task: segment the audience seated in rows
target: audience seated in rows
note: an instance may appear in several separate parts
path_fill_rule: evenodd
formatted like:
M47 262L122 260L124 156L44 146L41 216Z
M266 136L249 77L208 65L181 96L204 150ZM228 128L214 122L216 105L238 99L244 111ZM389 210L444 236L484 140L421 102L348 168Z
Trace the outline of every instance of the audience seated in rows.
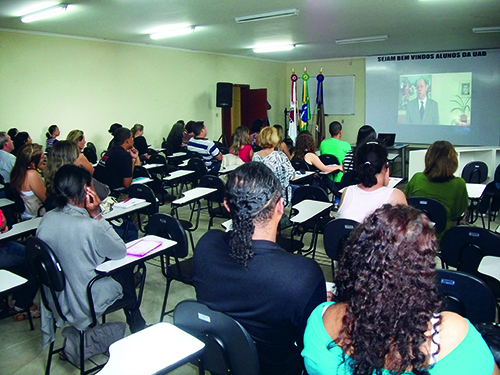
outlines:
M196 122L191 125L194 135L194 137L189 140L187 148L189 151L198 153L202 158L209 174L217 174L220 168L220 163L223 157L222 154L213 141L207 139L207 129L203 122Z
M54 177L54 188L58 193L56 201L57 209L46 212L35 235L49 245L58 258L66 276L67 287L58 297L64 314L75 328L83 331L91 322L90 311L86 291L88 282L96 276L95 268L107 259L120 259L126 255L126 245L109 224L102 216L99 205L101 202L92 185L92 175L82 167L69 164L61 166ZM123 297L136 299L132 267L128 268L110 277L98 280L93 287L94 306L98 317L116 301ZM131 331L135 332L145 328L145 322L141 314L138 303L125 310L126 319ZM42 330L45 336L44 341L54 336L51 312L42 307Z
M337 120L329 124L329 131L331 138L323 140L320 145L320 155L327 154L334 155L338 160L341 165L347 153L347 152L351 151L351 147L349 143L341 140L342 134L342 126ZM344 173L340 172L330 177L334 182L340 182L343 174Z
M291 193L290 180L295 176L295 171L286 155L283 152L275 150L279 142L277 131L274 127L267 127L262 129L259 136L259 146L263 149L258 152L254 153L252 161L262 162L273 172L280 182L282 195L285 200L285 205L287 205L291 199Z
M46 189L41 176L37 169L45 162L45 156L41 145L33 143L25 143L18 151L16 160L10 176L10 181L13 191L21 197L24 203L25 210L21 215L21 219L26 220L31 219L37 216L38 210L46 200Z
M250 162L241 166L229 175L226 190L225 206L231 214L233 230L228 233L216 230L209 231L200 239L194 253L194 283L198 300L214 310L224 312L239 322L255 340L262 374L275 375L298 375L302 373L303 363L300 353L303 333L307 318L316 305L326 300L325 282L322 270L315 261L295 254L288 253L276 244L277 227L284 210L284 202L279 181L269 169L261 163Z
M404 194L401 190L388 187L389 181L389 166L387 157L388 153L385 145L377 141L368 141L360 146L357 150L356 163L357 176L361 184L348 186L343 192L340 204L339 213L339 217L356 221L361 222L376 209L387 203L394 204L407 204L406 198Z
M406 197L426 197L435 199L442 203L446 210L447 214L447 221L446 230L452 225L452 222L460 219L468 207L468 195L465 182L462 178L453 176L458 167L458 162L457 153L451 143L447 141L435 141L427 151L425 157L425 168L423 172L417 172L408 183L405 188Z
M304 336L304 349L302 353L308 375L353 374L413 374L496 375L500 374L490 350L477 330L469 321L452 312L441 311L441 301L438 294L435 271L436 264L437 244L432 225L426 215L410 206L396 205L385 205L370 215L353 232L348 241L336 273L334 302L327 302L318 306L310 316Z

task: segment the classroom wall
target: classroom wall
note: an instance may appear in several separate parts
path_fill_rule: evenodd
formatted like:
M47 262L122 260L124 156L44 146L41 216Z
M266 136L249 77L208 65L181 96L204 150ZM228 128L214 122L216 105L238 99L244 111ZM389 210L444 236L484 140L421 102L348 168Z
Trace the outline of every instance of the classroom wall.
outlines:
M365 124L365 58L354 58L350 59L344 59L309 61L286 63L285 81L287 82L287 88L286 93L288 102L290 99L290 86L291 82L290 78L293 68L298 76L301 76L305 66L310 76L310 81L315 80L322 67L323 69L323 75L328 76L355 75L355 111L354 115L330 115L326 117L326 132L327 138L331 138L328 132L328 125L333 121L340 121L343 125L343 132L342 139L350 143L356 143L358 129ZM315 102L316 98L316 92L311 92L311 87L309 87L310 100L313 114L316 114ZM298 79L298 94L299 106L301 105L302 91L302 80ZM378 124L370 124L376 129ZM315 117L311 122L315 124Z
M99 151L106 147L111 137L107 131L112 123L118 122L129 128L138 123L145 125L145 135L149 143L158 148L177 119L192 120L204 120L208 130L209 138L216 139L221 135L220 109L215 106L216 82L227 82L248 84L253 88L268 88L268 101L274 106L269 112L271 119L283 119L283 111L289 100L284 94L287 89L287 81L283 79L284 63L146 46L73 38L24 33L2 30L0 34L0 130L7 130L12 127L29 132L34 141L45 145L45 134L49 125L57 124L61 130L60 139L64 139L71 129L83 129L87 140L95 143Z

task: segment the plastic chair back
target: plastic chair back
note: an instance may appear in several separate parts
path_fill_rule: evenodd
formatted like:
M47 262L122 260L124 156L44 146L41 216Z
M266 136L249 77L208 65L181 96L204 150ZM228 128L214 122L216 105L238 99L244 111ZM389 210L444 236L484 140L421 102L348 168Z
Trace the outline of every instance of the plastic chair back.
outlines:
M196 301L185 300L179 303L174 310L174 325L196 337L205 343L205 349L202 356L204 369L213 374L252 375L260 375L258 356L254 341L248 333L237 321L225 314L210 309L205 305Z
M463 272L457 271L438 269L436 274L438 289L443 298L443 310L448 311L453 311L470 320L472 324L491 322L495 321L496 304L496 300L490 288L480 279L472 275Z
M296 171L299 171L303 173L303 172L308 171L310 170L310 166L303 160L292 159L291 162L292 165Z
M434 224L434 229L437 234L442 232L445 230L447 222L447 215L446 210L442 203L434 199L425 197L411 197L406 199L409 205L422 211L423 211Z
M86 145L87 146L83 149L83 153L90 163L93 164L97 163L98 157L97 159L97 154L95 145L91 142L87 142Z
M462 171L461 177L468 183L481 183L485 182L488 176L488 167L485 162L479 161L474 161L467 163L464 167Z
M57 293L62 292L65 288L66 283L64 273L57 257L49 246L44 241L32 236L26 240L26 245L27 257L33 273L40 287L41 294L43 303L47 309L52 310L52 308L47 299L43 286L47 287L50 293L53 304L57 312L63 320L68 321L62 311L57 298Z
M323 239L324 241L324 248L327 255L330 258L334 261L339 261L346 243L353 229L357 227L360 224L356 221L348 219L342 219L338 219L330 220L325 226Z
M205 175L200 179L199 186L201 187L214 188L218 190L205 197L207 200L212 202L221 203L223 202L225 194L225 186L223 181L219 177L211 175Z
M340 165L340 163L337 157L333 155L329 154L323 154L319 156L320 159L324 165Z
M307 199L325 202L329 202L327 194L324 190L319 187L315 186L300 186L294 191L291 202L292 206L302 201Z
M174 249L177 258L184 258L188 256L188 243L185 231L184 229L178 220L172 216L167 214L158 213L151 216L148 224L147 231L148 235L155 235L163 238L170 239L177 242L177 244Z
M159 209L157 200L155 194L152 189L148 186L144 184L133 184L129 187L128 194L130 198L137 198L144 199L151 204L138 212L143 213L149 216L158 213Z
M198 186L199 182L201 178L202 177L208 173L208 171L205 164L202 159L195 157L197 158L193 158L189 159L188 164L186 169L195 171L195 173L191 175L192 181L194 185L194 186Z

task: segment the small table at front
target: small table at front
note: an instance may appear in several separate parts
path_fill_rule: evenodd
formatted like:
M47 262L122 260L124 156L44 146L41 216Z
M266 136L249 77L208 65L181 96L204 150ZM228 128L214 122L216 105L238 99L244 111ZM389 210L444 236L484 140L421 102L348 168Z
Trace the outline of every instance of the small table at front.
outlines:
M170 323L161 322L136 333L128 336L112 344L109 349L110 358L105 366L98 374L105 375L110 374L137 375L164 374L178 367L199 356L203 352L205 345L202 341L184 331Z
M297 210L298 214L290 218L290 220L294 225L298 225L312 219L316 218L325 211L330 209L334 205L329 202L324 202L306 199L293 206L292 209ZM313 231L313 236L312 241L315 241L317 236L317 229L318 223L315 223L315 227ZM293 245L293 234L294 230L292 228L292 247ZM299 254L301 254L301 250L299 250Z

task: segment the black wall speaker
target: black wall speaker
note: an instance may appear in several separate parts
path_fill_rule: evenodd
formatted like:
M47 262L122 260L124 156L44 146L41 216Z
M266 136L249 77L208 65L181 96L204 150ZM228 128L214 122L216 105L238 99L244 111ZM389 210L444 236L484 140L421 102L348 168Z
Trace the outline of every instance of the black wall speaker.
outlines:
M216 107L220 107L231 108L232 106L232 97L233 85L232 83L222 82L218 82L217 84L216 103Z

